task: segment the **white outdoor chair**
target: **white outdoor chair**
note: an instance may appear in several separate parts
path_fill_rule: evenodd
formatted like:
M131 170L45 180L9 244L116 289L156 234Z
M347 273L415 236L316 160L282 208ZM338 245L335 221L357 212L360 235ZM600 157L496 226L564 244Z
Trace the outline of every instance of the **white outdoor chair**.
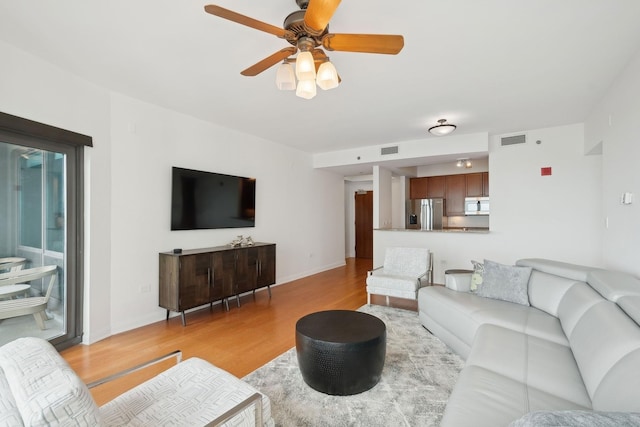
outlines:
M0 273L11 272L21 270L24 266L26 262L26 258L16 257L6 257L4 258L0 258Z
M0 319L6 319L31 314L33 315L39 327L43 330L46 328L45 323L47 316L45 311L57 277L57 266L52 265L21 270L8 273L0 274L0 291L6 286L15 286L23 283L48 277L49 279L44 296L29 297L5 300L0 301Z
M416 300L419 288L432 283L433 273L432 253L427 248L416 248L395 247L386 249L384 262L382 266L368 272L366 281L367 287L367 303L371 304L371 294L382 295L386 296L386 304L389 305L389 296L400 298Z

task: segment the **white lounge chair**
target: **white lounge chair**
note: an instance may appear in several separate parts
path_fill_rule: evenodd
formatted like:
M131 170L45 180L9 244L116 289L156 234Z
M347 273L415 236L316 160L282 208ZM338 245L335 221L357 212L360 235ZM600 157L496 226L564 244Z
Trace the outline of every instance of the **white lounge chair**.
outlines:
M421 287L432 283L433 271L432 253L427 248L416 248L395 247L386 249L384 262L382 266L368 272L366 281L367 287L367 303L371 304L371 294L385 295L387 306L389 303L389 296L400 298L416 300L418 291Z
M0 258L0 273L11 272L21 270L24 266L26 262L26 258L16 257L6 257L4 258Z
M0 274L0 290L5 286L15 286L23 283L48 277L49 279L44 296L38 296L15 299L4 300L0 301L0 319L6 319L24 315L32 314L41 330L46 329L45 322L47 318L45 311L57 277L57 266L52 265L50 266L38 267Z

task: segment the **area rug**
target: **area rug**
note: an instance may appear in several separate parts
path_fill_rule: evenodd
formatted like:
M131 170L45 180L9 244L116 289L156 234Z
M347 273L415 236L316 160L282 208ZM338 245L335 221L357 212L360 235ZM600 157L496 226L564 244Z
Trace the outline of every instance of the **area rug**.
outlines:
M242 379L268 396L271 400L272 412L276 425L284 427L323 426L438 426L448 399L464 362L440 341L421 326L416 312L375 305L365 305L358 310L376 316L385 322L387 330L387 342L386 359L380 382L370 390L351 396L332 396L313 390L303 380L299 370L295 348L291 349Z

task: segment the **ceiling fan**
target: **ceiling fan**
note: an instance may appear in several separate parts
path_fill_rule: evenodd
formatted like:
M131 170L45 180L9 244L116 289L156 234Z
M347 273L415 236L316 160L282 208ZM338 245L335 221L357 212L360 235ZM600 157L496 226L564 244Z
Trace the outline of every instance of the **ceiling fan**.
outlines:
M255 76L281 61L286 63L297 61L289 58L298 52L303 53L308 52L314 64L314 74L321 65L330 61L322 49L333 51L387 54L398 54L404 46L404 38L400 35L354 34L330 33L328 25L330 20L340 3L340 0L295 0L300 9L290 14L286 17L282 28L262 22L216 5L205 5L205 11L210 14L262 31L272 34L289 42L293 46L284 48L249 67L240 73L245 76Z

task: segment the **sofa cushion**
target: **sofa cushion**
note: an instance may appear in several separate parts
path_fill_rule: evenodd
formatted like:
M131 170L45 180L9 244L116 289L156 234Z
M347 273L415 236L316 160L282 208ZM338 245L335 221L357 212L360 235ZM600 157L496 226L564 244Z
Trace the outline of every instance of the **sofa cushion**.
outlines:
M530 278L528 291L530 304L535 307L555 316L558 316L558 308L561 301L564 296L571 288L577 284L581 284L585 286L587 283L547 273L533 270Z
M384 274L381 270L376 270L366 279L366 283L369 287L378 288L390 288L405 291L416 292L419 287L419 281L414 277Z
M476 294L483 297L502 300L516 303L529 306L528 291L528 283L531 272L531 267L509 266L490 261L485 259L482 282L477 289Z
M525 385L558 397L584 407L591 407L591 401L583 383L581 375L570 348L566 346L520 332L493 325L485 324L478 329L470 354L467 360L467 366L479 366L521 383Z
M640 395L637 388L640 380L640 327L614 303L603 300L599 303L591 306L580 319L569 336L570 344L587 390L591 398L594 411L625 411L640 412Z
M6 376L6 381L11 389L17 407L25 425L40 426L101 425L101 418L99 410L86 386L53 347L45 340L30 337L18 339L0 347L0 367Z
M432 286L419 289L418 304L420 313L425 313L427 317L439 320L449 332L470 347L479 326L486 323L493 324L519 331L564 345L569 345L557 318L535 308L499 300L480 297L472 293L456 292L441 286ZM458 352L460 346L456 346L456 350L461 357L466 358L467 354Z
M485 427L507 426L511 422L521 417L528 412L538 410L553 410L570 409L583 410L590 409L562 399L554 395L523 384L519 381L514 380L481 367L472 365L464 368L448 401L440 427L460 427L464 426Z

